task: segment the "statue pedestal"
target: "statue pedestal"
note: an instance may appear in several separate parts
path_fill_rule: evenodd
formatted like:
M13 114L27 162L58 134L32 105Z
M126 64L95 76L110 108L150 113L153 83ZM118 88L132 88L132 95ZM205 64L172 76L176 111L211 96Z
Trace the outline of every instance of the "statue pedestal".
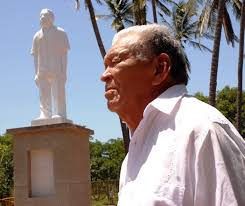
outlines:
M31 121L31 126L37 126L48 125L53 124L68 123L72 123L72 121L63 117L54 117L56 118L42 119L36 119Z
M69 123L64 123L58 124L11 129L7 130L8 133L13 135L14 145L14 174L15 206L86 206L90 206L90 167L89 138L93 133L93 131L83 127Z

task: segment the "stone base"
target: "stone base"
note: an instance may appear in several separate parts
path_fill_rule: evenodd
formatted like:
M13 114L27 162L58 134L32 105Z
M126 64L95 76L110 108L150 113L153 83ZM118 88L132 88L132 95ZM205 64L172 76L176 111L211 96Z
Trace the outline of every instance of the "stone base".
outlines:
M32 120L31 125L32 126L50 125L52 124L67 123L72 123L72 120L67 119L63 117L52 117L54 118L42 119L38 119Z
M67 123L62 123L60 124L55 124L39 126L10 129L6 133L13 135L14 147L14 188L15 206L90 206L91 186L90 181L89 138L93 133L93 131L83 126Z

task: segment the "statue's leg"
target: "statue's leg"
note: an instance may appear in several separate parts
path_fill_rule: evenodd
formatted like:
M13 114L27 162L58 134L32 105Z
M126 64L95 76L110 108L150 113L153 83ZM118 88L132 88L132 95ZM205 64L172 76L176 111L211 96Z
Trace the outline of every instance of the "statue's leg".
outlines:
M54 105L54 115L52 116L60 116L66 118L66 104L65 87L65 82L60 80L61 79L55 79L52 84L52 89Z
M51 94L51 86L49 82L46 78L43 78L39 80L40 99L40 118L51 118L52 114Z

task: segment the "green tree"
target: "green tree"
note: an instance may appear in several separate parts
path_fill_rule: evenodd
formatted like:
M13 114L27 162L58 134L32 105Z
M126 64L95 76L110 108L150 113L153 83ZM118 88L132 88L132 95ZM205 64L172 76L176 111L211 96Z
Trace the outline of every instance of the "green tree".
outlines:
M104 0L107 6L110 13L111 14L103 15L97 15L98 18L108 18L112 19L112 23L111 26L118 32L125 28L125 24L132 25L133 25L133 15L134 5L127 0ZM129 129L126 124L126 122L125 124L119 116L119 118L124 144L124 150L127 155L130 141L130 136Z
M110 13L111 14L103 15L96 15L97 18L108 19L112 19L112 25L111 23L112 28L116 30L118 32L126 27L124 26L127 25L133 25L133 4L131 3L127 0L104 0L108 9Z
M200 100L206 103L208 103L208 97L204 96L204 94L200 92L198 92L194 94L195 97Z
M153 19L154 23L158 23L157 16L157 8L160 8L162 13L168 16L172 15L171 14L171 12L166 5L166 4L171 3L171 4L175 3L171 0L151 0L152 7Z
M93 5L91 0L85 0L85 4L89 11L90 17L90 18L92 25L96 38L98 46L99 47L102 58L104 58L104 57L106 53L104 45L100 34L96 19L94 10ZM80 0L75 0L76 4L76 9L79 10L80 8ZM98 0L96 1L101 4L102 3Z
M0 136L0 199L6 197L10 196L13 190L13 149L12 138L8 135L3 135L5 136Z
M226 39L228 44L230 43L234 46L235 41L239 41L235 34L233 28L232 24L228 10L229 6L231 8L237 20L240 16L241 4L241 0L204 0L206 1L201 0L202 4L202 10L201 14L199 18L198 31L199 35L202 35L205 30L207 29L212 32L214 32L214 39L212 56L211 67L210 77L209 94L209 103L215 107L216 101L216 95L217 79L218 67L219 53L221 37L222 26L223 26Z
M123 21L129 22L127 21L131 20L129 19L131 7L127 0L120 2L116 2L112 0L110 4L108 0L109 7L111 11L111 14L114 18L112 25L118 30L122 29L124 26ZM95 15L93 6L91 0L85 0L85 5L88 7L91 21L97 41L101 54L101 55L103 59L106 54L105 48L100 34ZM128 151L129 144L130 140L129 136L129 129L128 129L126 124L119 118L124 142L125 153L129 152ZM79 11L80 7L80 0L75 0L76 4L76 7ZM102 3L98 0L96 1L101 4Z
M103 143L97 140L95 141L91 141L90 143L90 147L91 169L91 179L92 181L105 180L117 180L119 179L120 171L121 164L125 156L124 150L123 143L122 139L112 139L104 143Z
M225 5L225 0L220 0L218 4L218 15L216 23L215 36L213 47L212 61L211 64L210 80L209 91L209 103L213 106L215 106L216 102L216 96L217 78L218 67L219 53L220 47L221 35L222 23Z
M123 143L122 139L111 139L104 144L104 152L105 162L105 166L107 169L109 177L109 179L119 179L121 165L123 160L125 156L124 152Z
M95 142L90 142L90 162L91 180L94 181L103 179L104 174L102 174L101 169L103 172L103 166L104 162L103 155L103 145L100 141L96 140Z
M226 87L217 93L217 107L235 126L236 124L236 109L237 111L236 104L237 88L231 88L228 86L226 86ZM245 137L245 105L242 105L241 110L241 130L240 132L243 137ZM245 93L243 90L242 96L242 100L244 103L245 99Z
M180 42L182 47L185 48L185 45L189 45L195 48L197 48L204 51L208 51L212 52L210 49L198 41L196 41L197 36L198 22L196 19L198 6L197 3L192 3L191 5L190 1L186 3L184 1L180 1L179 3L174 5L172 11L171 22L169 23L164 19L162 13L161 16L163 18L163 22L168 25L176 39ZM207 33L203 33L203 37L207 38L212 39L212 36Z
M183 49L185 49L185 46L188 45L192 46L193 48L197 48L201 50L202 51L207 51L211 52L211 50L203 44L199 41L196 41L197 37L198 22L196 19L197 14L198 4L192 0L190 0L187 2L181 1L173 6L172 15L170 21L171 22L167 22L164 17L163 14L160 14L164 23L167 24L175 38L179 41ZM188 69L190 69L190 64L187 56L185 52L183 51L186 61ZM212 36L207 33L203 33L203 37L207 38L212 39Z
M134 24L137 25L145 25L147 23L146 18L146 0L133 0L134 8L133 6L134 20Z

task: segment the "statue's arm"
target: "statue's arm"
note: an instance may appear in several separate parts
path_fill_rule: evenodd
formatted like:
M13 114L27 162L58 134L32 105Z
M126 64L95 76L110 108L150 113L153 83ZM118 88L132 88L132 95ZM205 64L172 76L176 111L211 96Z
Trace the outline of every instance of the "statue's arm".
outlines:
M62 77L63 76L65 81L66 81L67 75L67 52L68 51L64 52L61 58L62 64L62 75L63 73Z
M33 39L31 51L31 55L33 56L34 60L35 71L35 75L37 75L38 71L38 58L37 43L37 36L35 35Z
M34 59L35 73L36 76L38 73L38 58L36 54L33 55Z
M64 79L66 82L67 74L67 65L68 59L67 54L68 56L68 51L70 48L69 41L67 36L65 32L63 34L63 38L64 48L62 57L61 62L62 60L62 71Z
M38 57L39 53L38 55L37 42L38 44L37 40L37 36L35 35L33 39L33 41L31 51L31 55L32 55L34 59L35 75L35 81L38 86Z

